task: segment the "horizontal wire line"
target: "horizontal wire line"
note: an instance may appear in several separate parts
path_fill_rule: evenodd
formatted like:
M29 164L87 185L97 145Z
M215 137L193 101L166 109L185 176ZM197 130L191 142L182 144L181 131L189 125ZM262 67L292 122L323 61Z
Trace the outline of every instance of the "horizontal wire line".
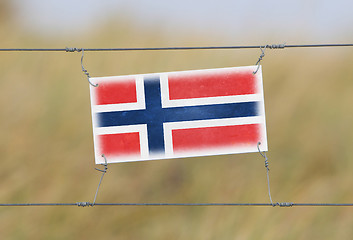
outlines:
M96 51L148 51L171 50L199 50L244 49L269 48L272 49L297 48L335 47L352 47L353 43L351 44L319 44L289 45L283 44L242 46L214 46L192 47L159 47L137 48L0 48L0 51L5 52L11 52L15 51L22 52L58 52L62 51L67 52ZM273 207L277 206L282 207L309 206L309 207L326 206L353 206L353 203L281 203L211 203L100 203L80 202L75 203L0 203L0 207L9 206L79 206L83 207L90 206L269 206Z
M339 207L337 206L344 207L353 206L353 203L273 203L275 204L267 203L100 203L80 202L75 203L4 203L0 204L0 207L13 207L20 206L25 207L34 206L79 206L83 207L90 206L145 206L263 206L267 207L269 206L274 207L278 206L281 207Z
M3 203L1 204L0 205L1 206L77 206L77 203Z
M343 44L338 44L305 44L299 45L301 44L291 45L282 44L262 45L236 46L207 46L185 47L147 47L125 48L0 48L0 51L7 52L17 51L22 52L22 51L26 52L61 52L59 51L68 52L79 52L83 50L86 51L147 51L180 50L211 50L234 49L247 49L268 48L273 49L296 48L306 48L329 47L352 47L353 43Z

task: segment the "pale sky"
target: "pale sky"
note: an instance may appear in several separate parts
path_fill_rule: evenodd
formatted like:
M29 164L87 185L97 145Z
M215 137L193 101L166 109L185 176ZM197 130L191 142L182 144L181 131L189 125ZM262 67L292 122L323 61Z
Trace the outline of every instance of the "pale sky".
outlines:
M93 31L108 18L113 19L118 16L122 15L136 21L138 25L145 28L157 26L167 33L172 35L180 29L184 29L197 33L217 34L221 33L229 37L236 44L253 37L255 42L261 42L261 37L265 35L279 42L289 42L298 37L313 42L352 42L353 34L352 28L353 24L353 0L299 0L295 1L279 0L262 1L258 0L182 0L175 1L159 0L87 0L83 1L75 0L12 0L18 10L17 23L28 30L48 34L71 34L77 32L89 30Z

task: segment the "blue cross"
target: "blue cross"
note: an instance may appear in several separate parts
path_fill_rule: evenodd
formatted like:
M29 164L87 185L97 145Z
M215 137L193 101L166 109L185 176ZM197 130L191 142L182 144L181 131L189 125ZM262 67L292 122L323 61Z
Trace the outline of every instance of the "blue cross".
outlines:
M193 106L162 108L161 97L160 80L159 76L146 78L144 79L145 99L146 108L141 110L132 110L109 112L105 112L97 113L98 119L98 127L122 126L126 125L147 124L148 145L150 153L158 153L165 152L163 123L172 122L199 120L219 119L241 117L258 116L258 102L251 102L233 103Z

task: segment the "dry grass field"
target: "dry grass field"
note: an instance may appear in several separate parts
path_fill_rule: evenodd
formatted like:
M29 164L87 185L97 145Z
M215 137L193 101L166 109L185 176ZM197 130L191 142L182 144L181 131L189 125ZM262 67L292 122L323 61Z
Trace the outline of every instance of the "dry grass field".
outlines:
M89 95L89 86L80 68L80 53L34 53L0 52L0 151L1 155L0 174L0 203L92 201L101 174L94 169L93 147ZM336 203L353 202L352 184L353 180L353 107L353 48L322 48L318 49L300 49L268 50L263 61L263 68L272 196L275 202L325 202ZM264 207L87 207L0 207L0 239L224 239L351 239L353 232L352 208L339 207L298 207L292 208ZM266 176L263 158L257 153L239 155L115 164L110 165L96 202L268 202ZM129 52L86 52L84 64L92 76L103 76L254 65L261 50L227 50L221 51ZM37 36L15 28L3 20L0 25L1 47L145 47L180 45L217 45L217 38L204 36L181 36L173 41L166 40L158 30L140 31L127 21L117 26L109 25L97 32L84 34L78 39L71 40Z

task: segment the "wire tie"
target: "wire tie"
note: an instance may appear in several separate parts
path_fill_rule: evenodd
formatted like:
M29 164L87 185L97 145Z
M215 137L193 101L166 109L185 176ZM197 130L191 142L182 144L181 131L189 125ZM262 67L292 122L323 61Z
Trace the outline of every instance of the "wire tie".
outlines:
M94 169L101 172L104 172L105 174L106 170L107 169L102 170L97 168Z
M269 172L270 168L269 170L269 164L268 159L265 152L261 152L260 148L259 147L261 144L261 142L258 142L257 147L259 152L264 159L265 157L265 167Z
M90 75L86 69L85 69L83 65L84 54L84 50L83 48L78 51L82 51L81 62L81 68L83 72L87 77L87 79L90 85L94 86L92 87L96 87L99 85L97 84L93 84L90 80Z
M108 165L107 160L104 154L102 154L103 159L104 157L105 163L101 165L105 166L104 167L103 171L102 169L95 168L96 170L102 172L106 173L108 168L107 167Z
M253 72L254 76L258 71L260 67L260 63L265 55L265 52L266 48L270 45L265 45L264 50L261 45L260 47L261 53L261 54L258 60L255 65L257 65L257 69Z
M273 49L284 49L286 46L284 42L283 44L279 44L265 45L263 49L262 46L260 46L261 54L258 60L255 65L257 65L257 69L252 73L255 74L258 72L258 71L260 67L260 64L263 59L265 55L265 52L266 48Z
M95 204L99 189L102 182L104 176L107 171L108 167L107 159L106 158L104 154L102 154L103 159L104 157L105 163L101 165L104 165L104 170L103 170L96 168L95 169L101 172L102 172L102 177L101 175L100 181L97 188L95 195L94 200L92 204L93 207Z
M269 164L268 159L265 152L261 152L260 148L259 147L261 144L261 142L258 142L257 147L260 154L265 160L265 165L267 177L268 193L270 201L272 205L272 206L276 206L277 205L273 203L271 195L270 184L269 173L270 169L269 168Z

